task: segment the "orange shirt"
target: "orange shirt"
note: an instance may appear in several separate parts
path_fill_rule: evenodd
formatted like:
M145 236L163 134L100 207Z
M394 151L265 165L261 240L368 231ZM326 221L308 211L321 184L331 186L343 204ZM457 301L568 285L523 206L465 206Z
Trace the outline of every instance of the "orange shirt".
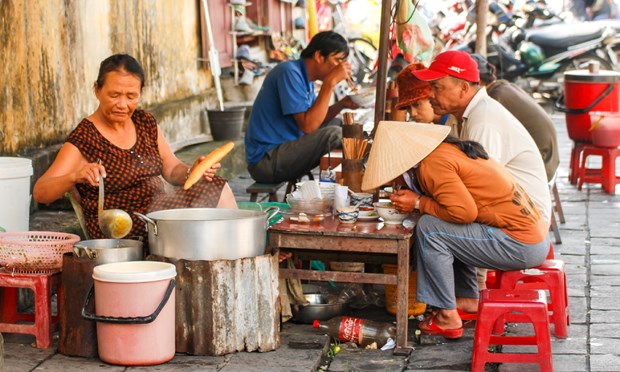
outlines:
M429 196L423 196L420 201L420 212L432 215L445 221L456 223L470 223L474 222L500 228L512 238L526 244L533 244L541 242L547 234L548 227L530 198L505 168L492 159L471 159L455 145L442 143L433 152L420 162L416 175L423 192Z

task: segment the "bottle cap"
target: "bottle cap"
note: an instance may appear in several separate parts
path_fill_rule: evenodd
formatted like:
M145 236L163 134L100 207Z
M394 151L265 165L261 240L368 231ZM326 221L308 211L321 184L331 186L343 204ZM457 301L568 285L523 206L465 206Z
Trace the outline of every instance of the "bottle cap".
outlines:
M319 328L320 323L319 320L314 320L313 324L313 328Z

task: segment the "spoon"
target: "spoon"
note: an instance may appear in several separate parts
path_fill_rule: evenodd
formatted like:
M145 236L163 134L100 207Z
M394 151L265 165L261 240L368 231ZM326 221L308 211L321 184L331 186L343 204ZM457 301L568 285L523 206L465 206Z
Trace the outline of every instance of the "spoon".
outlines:
M131 230L133 222L128 213L120 209L111 209L105 210L103 209L104 203L104 179L100 175L99 180L99 189L98 212L98 220L100 229L106 238L120 239L126 236Z

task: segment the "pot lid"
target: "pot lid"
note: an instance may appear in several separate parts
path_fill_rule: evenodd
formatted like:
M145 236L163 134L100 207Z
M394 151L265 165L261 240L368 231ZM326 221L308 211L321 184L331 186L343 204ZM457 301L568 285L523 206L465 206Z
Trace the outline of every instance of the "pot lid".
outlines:
M592 82L604 82L611 83L620 82L620 73L615 71L605 70L600 70L594 73L586 69L580 70L567 71L564 73L565 81Z

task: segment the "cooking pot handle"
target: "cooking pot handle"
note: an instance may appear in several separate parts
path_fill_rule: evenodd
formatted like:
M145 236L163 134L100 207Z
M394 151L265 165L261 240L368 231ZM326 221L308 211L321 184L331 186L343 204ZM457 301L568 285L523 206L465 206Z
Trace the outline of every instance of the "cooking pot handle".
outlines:
M615 88L615 84L610 84L601 95L594 100L591 104L586 107L582 109L571 108L567 108L564 104L564 93L561 94L555 102L554 105L555 109L558 111L571 114L586 114L595 106L611 93L611 91Z
M154 321L168 301L176 283L175 279L171 279L167 289L161 302L152 314L141 317L125 317L99 316L89 312L87 309L94 294L94 284L91 288L86 298L82 311L82 317L87 320L96 321L104 323L127 324L147 324Z
M279 213L280 209L281 208L274 206L270 206L272 207L269 207L264 211L267 216L267 219L266 219L268 222Z
M133 212L141 221L145 222L147 231L148 233L148 227L149 225L153 225L153 231L155 236L159 235L158 234L157 225L155 221L145 215L142 214L137 212Z

